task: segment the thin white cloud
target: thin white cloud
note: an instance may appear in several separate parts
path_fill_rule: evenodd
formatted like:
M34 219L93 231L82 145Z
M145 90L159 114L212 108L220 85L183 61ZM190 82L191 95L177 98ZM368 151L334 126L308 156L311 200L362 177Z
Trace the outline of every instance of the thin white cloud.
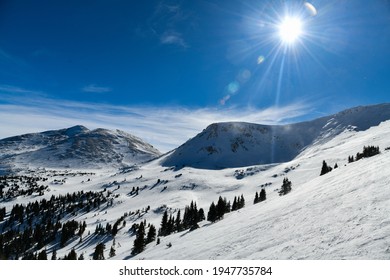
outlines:
M173 5L166 2L168 1L159 1L155 7L154 11L147 20L147 26L138 26L135 30L135 32L139 37L144 38L148 36L156 37L162 45L178 46L184 48L188 48L189 44L185 39L184 33L185 34L192 24L193 20L189 12L184 10L180 4Z
M112 90L111 88L107 87L98 86L94 84L90 84L82 88L83 93L84 92L91 93L104 93L111 92Z
M7 85L0 85L0 92L4 93L13 94L42 94L41 92L32 90L24 89L24 88Z
M285 123L289 120L305 115L311 110L309 104L298 103L283 107L273 107L262 110L251 108L189 108L177 107L129 106L129 107L76 102L63 100L54 100L41 97L27 96L22 99L9 96L5 98L0 94L0 102L6 100L7 104L0 104L0 117L1 121L0 132L0 138L41 131L68 127L80 124L92 129L99 128L119 129L137 136L150 143L163 152L176 148L214 122L240 121L267 124Z
M167 31L160 37L160 41L162 44L171 45L177 45L186 48L188 47L187 43L184 40L181 34L177 32L173 31Z

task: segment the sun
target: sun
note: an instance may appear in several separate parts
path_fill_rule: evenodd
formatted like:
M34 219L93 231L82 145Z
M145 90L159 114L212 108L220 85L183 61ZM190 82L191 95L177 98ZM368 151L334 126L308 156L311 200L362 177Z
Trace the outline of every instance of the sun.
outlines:
M295 43L301 36L303 32L303 25L302 20L298 17L286 16L280 23L278 26L279 34L281 41L286 44L290 45Z

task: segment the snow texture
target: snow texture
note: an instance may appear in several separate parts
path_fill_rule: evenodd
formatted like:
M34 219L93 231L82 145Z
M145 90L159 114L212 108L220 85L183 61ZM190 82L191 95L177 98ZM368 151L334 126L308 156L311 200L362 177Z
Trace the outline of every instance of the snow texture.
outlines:
M48 169L24 170L19 173L48 178L49 190L42 196L25 196L2 202L8 213L15 203L26 203L55 195L81 191L111 191L115 197L112 203L91 211L69 216L65 220L87 221L87 228L81 243L78 237L69 240L64 248L58 248L56 241L47 246L48 256L56 248L58 257L62 257L73 248L87 259L91 259L96 245L100 242L106 243L105 257L108 258L110 247L115 246L116 254L112 259L335 259L390 259L390 149L390 121L379 122L390 117L389 104L370 107L358 107L332 116L301 124L275 127L238 123L229 123L212 125L191 141L176 150L173 155L177 158L179 151L186 157L190 155L187 148L190 144L194 147L205 147L214 140L216 149L229 148L229 152L217 159L226 161L226 165L244 165L262 156L273 164L228 168L217 170L221 161L205 161L211 169L198 160L211 152L192 149L195 159L193 163L202 164L202 169L187 166L180 169L163 166L169 161L173 161L172 155L166 155L134 167L87 170L72 165L67 169ZM117 147L128 148L128 134L103 130L89 131L81 126L70 129L15 137L1 140L2 156L8 153L12 159L34 161L39 167L38 154L58 160L61 153L66 163L74 146L82 153L83 141L94 141L95 137L114 137L118 142L108 144ZM243 193L247 205L240 210L225 214L223 219L214 223L204 221L199 224L200 228L193 231L185 231L162 237L159 246L154 242L147 245L145 251L133 257L131 251L135 237L131 225L145 220L159 228L164 210L174 215L193 201L207 213L210 203L222 196L231 201ZM94 235L97 224L113 223L124 214L136 213L125 217L126 224L115 237L115 245L112 237ZM355 155L368 145L380 146L381 154L348 164L348 156ZM148 159L160 154L142 142L132 141L133 145L146 153ZM284 196L279 196L278 191L285 176L292 182L292 191ZM279 137L273 159L269 156L271 130ZM267 200L253 205L254 194L263 188L267 191ZM337 163L339 167L324 175L319 176L323 159L332 167ZM232 151L231 140L240 137L246 141L237 145L236 152ZM253 158L244 147L251 151L257 148L261 151ZM139 194L131 193L134 187L139 187ZM84 156L92 151L86 150Z

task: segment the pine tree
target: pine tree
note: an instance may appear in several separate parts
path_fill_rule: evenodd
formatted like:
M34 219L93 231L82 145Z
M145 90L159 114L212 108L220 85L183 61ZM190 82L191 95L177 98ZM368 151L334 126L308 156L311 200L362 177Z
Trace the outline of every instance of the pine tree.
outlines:
M236 211L238 208L237 198L235 195L234 200L232 206L232 211Z
M199 222L205 220L205 216L203 208L200 208L198 212L198 220Z
M338 168L338 164L336 162L333 169L337 169Z
M259 196L258 192L255 193L254 204L257 204L259 201Z
M284 178L282 186L280 192L279 190L279 194L280 196L285 195L291 191L292 187L291 188L292 184L291 181L288 180L288 178Z
M85 258L84 259L84 255L85 254L81 253L78 259L79 260L84 260Z
M116 255L116 251L114 247L115 246L111 246L110 250L109 255L110 258L114 257Z
M259 202L261 202L265 200L266 200L266 193L265 189L263 189L260 191Z
M216 208L216 219L222 219L225 213L225 203L221 196L220 196L217 203Z
M217 219L217 210L215 205L213 201L210 206L209 211L207 215L207 220L211 222L215 222Z
M77 254L74 249L73 247L72 249L66 258L68 260L77 260Z
M154 225L150 225L146 240L146 242L147 244L153 242L156 238L156 229Z
M228 202L226 198L224 198L224 201L223 199L225 206L224 212L227 213L231 212L231 204L229 200Z
M145 248L145 229L144 224L145 223L141 222L137 232L136 238L134 241L133 245L132 254L135 255L141 253Z
M241 195L239 203L239 209L243 208L244 206L245 208L245 200L243 195Z
M181 215L180 208L177 213L177 215L175 221L175 231L179 232L182 231L182 226Z
M321 171L320 176L321 176L333 170L332 169L332 168L328 166L326 162L325 163L325 159L323 162Z
M47 260L47 257L46 250L42 250L38 255L38 258L36 259L41 260Z
M51 260L56 260L57 258L57 252L55 249L52 254Z
M104 254L105 247L104 243L99 243L95 248L95 250L93 256L93 260L103 260L105 259Z
M167 210L166 210L163 215L160 229L159 230L159 236L164 236L168 235L168 214Z
M0 208L0 222L4 220L6 213L6 208L4 207L2 208ZM0 192L2 192L2 188L0 188ZM2 197L0 194L0 198Z

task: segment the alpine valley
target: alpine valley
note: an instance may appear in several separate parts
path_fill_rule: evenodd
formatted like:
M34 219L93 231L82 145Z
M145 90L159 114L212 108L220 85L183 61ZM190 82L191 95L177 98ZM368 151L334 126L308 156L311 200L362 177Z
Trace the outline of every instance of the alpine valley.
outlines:
M16 136L0 140L0 259L276 259L390 259L390 103L352 108L333 115L305 122L281 125L266 125L237 122L211 124L197 135L172 151L163 154L142 139L122 131L102 129L90 130L82 126L52 131Z

